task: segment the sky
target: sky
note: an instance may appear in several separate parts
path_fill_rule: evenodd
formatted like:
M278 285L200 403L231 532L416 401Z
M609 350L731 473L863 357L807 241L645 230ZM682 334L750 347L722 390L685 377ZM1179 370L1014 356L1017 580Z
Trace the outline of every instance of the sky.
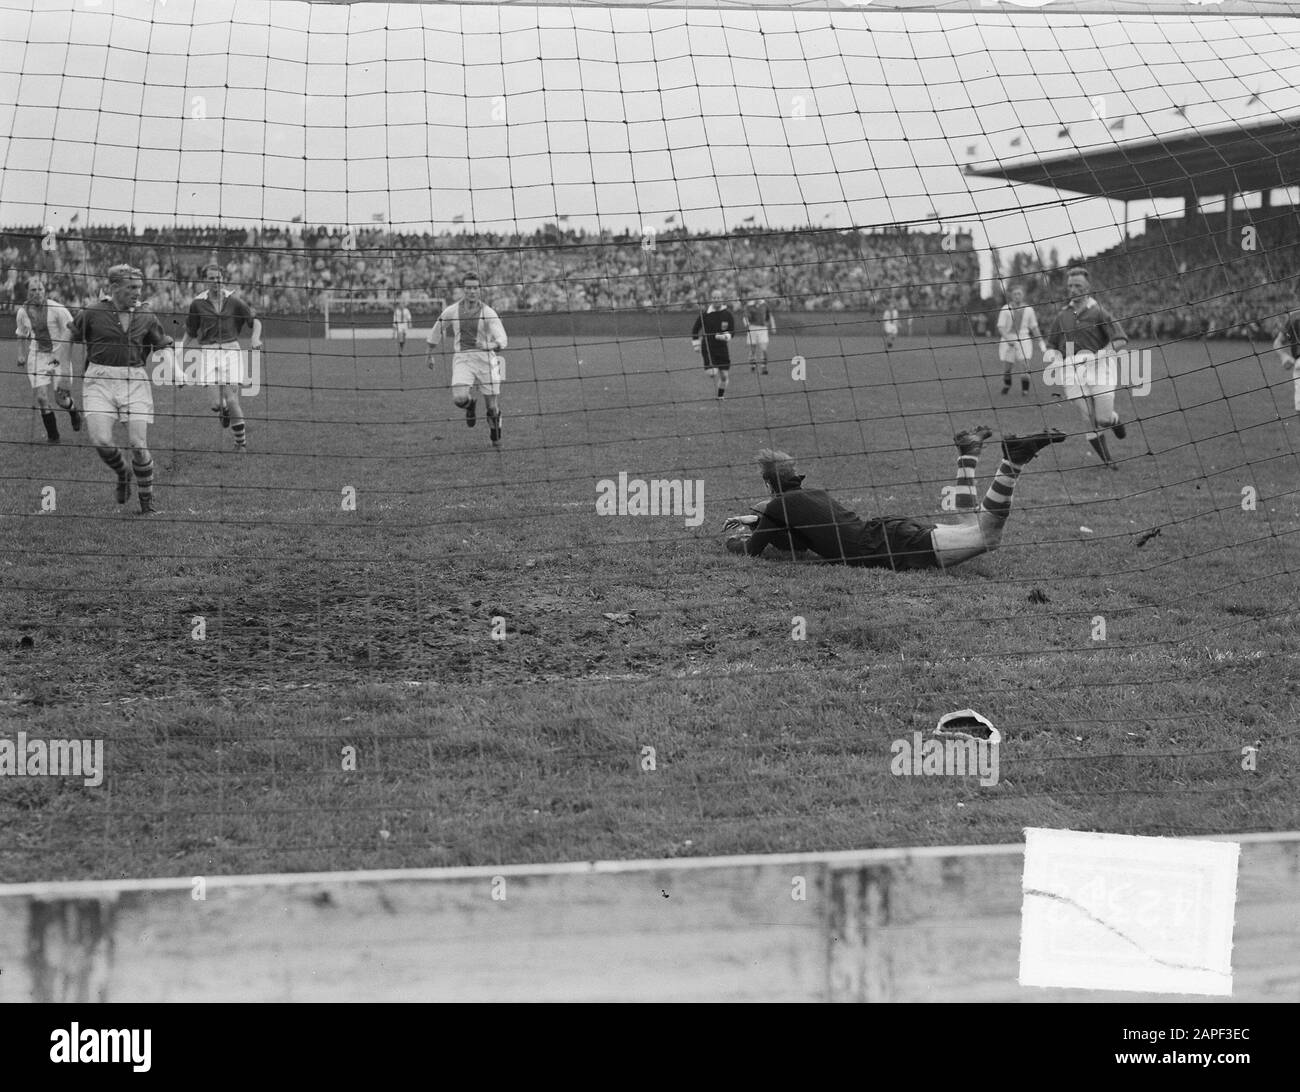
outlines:
M307 4L278 0L59 0L0 4L0 224L173 223L309 223L370 227L378 216L406 230L524 231L565 216L570 227L718 231L741 225L845 227L932 220L974 234L977 247L1060 249L1062 259L1106 248L1123 236L1122 204L969 177L966 167L1300 114L1300 19L1058 14L1006 9L953 13L787 10L580 8L430 4ZM1147 213L1175 214L1180 204L1130 205L1134 233Z

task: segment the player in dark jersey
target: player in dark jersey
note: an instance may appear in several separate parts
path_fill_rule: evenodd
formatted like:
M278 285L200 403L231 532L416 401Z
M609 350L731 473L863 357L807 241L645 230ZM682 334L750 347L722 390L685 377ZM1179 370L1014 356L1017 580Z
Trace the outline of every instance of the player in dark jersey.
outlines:
M214 263L205 268L206 291L196 296L190 305L186 323L186 335L199 343L199 381L204 385L214 387L216 404L211 409L220 415L221 426L231 428L237 453L244 454L247 450L246 423L239 396L242 383L250 377L238 339L246 326L251 330L250 350L260 352L262 326L252 309L239 297L225 287L222 268Z
M174 340L165 334L155 314L140 305L144 277L139 269L122 263L109 269L106 296L84 308L74 319L70 335L72 342L84 345L83 411L90 441L117 478L115 493L117 503L125 504L129 498L132 472L137 485L141 515L154 515L155 466L147 441L147 426L153 422L154 407L149 374L144 365L154 352L171 349ZM121 421L126 427L131 456L130 469L113 436L114 423Z
M1053 319L1046 338L1048 349L1043 353L1049 376L1059 369L1064 375L1065 395L1079 407L1088 429L1087 436L1090 445L1109 469L1119 470L1108 448L1105 432L1110 429L1119 440L1125 439L1126 430L1114 408L1116 382L1114 371L1115 353L1124 349L1127 339L1123 328L1091 295L1090 277L1086 269L1076 266L1067 272L1068 303Z
M982 502L976 505L976 470L983 441L993 434L987 427L977 426L953 437L958 449L957 483L953 488L959 522L939 524L910 518L886 517L863 519L834 500L825 490L804 488L793 458L782 451L761 450L757 465L773 497L753 508L759 515L728 520L726 546L732 552L758 556L769 546L795 554L809 550L829 562L894 569L950 568L997 548L1010 512L1014 487L1022 470L1044 446L1064 441L1066 435L1058 430L1022 437L1006 436L1002 442L1003 460Z
M735 316L723 301L723 292L715 289L711 294L711 302L708 307L697 315L691 334L693 348L701 351L704 366L711 378L716 377L718 386L717 397L723 399L728 386L731 363L729 345L736 328Z

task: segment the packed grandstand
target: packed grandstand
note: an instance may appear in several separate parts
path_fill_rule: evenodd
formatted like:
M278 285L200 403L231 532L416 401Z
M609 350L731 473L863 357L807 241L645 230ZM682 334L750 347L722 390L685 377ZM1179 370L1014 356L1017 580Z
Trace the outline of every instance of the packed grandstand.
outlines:
M354 230L295 225L288 227L81 228L57 236L33 225L0 232L0 308L22 302L28 277L41 274L52 295L75 307L95 299L104 269L124 260L144 270L147 302L159 314L182 312L201 285L200 268L213 259L224 265L228 280L263 314L307 314L332 305L356 312L383 312L405 294L418 315L434 300L452 298L465 269L477 270L495 307L504 313L689 309L718 286L733 297L763 295L779 310L877 312L892 302L906 315L968 313L976 333L986 333L1002 292L982 296L980 263L970 235L901 226L882 229L741 230L725 235L701 235L670 228L654 236L595 234L551 224L530 234L405 234L382 227ZM1261 338L1287 308L1291 284L1300 272L1300 246L1293 229L1295 209L1272 209L1257 220L1255 249L1240 247L1241 219L1231 228L1220 217L1148 221L1146 231L1097 256L1045 257L1035 248L996 262L995 284L1020 283L1044 317L1063 298L1065 269L1082 259L1091 267L1095 283L1133 336L1163 341L1190 336Z

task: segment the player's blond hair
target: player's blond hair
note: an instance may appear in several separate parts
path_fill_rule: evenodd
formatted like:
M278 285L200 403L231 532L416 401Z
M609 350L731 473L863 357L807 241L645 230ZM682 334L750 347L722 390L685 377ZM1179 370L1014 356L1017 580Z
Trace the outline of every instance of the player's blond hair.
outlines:
M107 272L107 282L111 286L120 284L135 278L143 279L143 274L141 270L128 264L120 264L111 267Z
M804 478L797 473L796 460L790 455L782 451L771 449L763 449L758 452L757 462L762 478L774 491L779 492L786 488L798 488Z
M1084 266L1073 266L1067 270L1067 280L1069 277L1080 276L1091 284L1091 277L1089 272Z

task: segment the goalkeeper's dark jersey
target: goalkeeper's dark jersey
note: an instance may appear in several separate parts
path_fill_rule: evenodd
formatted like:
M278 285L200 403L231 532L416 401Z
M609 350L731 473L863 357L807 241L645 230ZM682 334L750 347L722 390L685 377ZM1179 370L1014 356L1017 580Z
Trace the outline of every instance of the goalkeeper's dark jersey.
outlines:
M931 537L935 524L905 518L889 517L864 520L831 498L825 490L801 489L780 493L761 507L762 516L746 547L747 554L757 555L770 544L789 550L811 550L827 560L852 565L901 569L937 567Z

